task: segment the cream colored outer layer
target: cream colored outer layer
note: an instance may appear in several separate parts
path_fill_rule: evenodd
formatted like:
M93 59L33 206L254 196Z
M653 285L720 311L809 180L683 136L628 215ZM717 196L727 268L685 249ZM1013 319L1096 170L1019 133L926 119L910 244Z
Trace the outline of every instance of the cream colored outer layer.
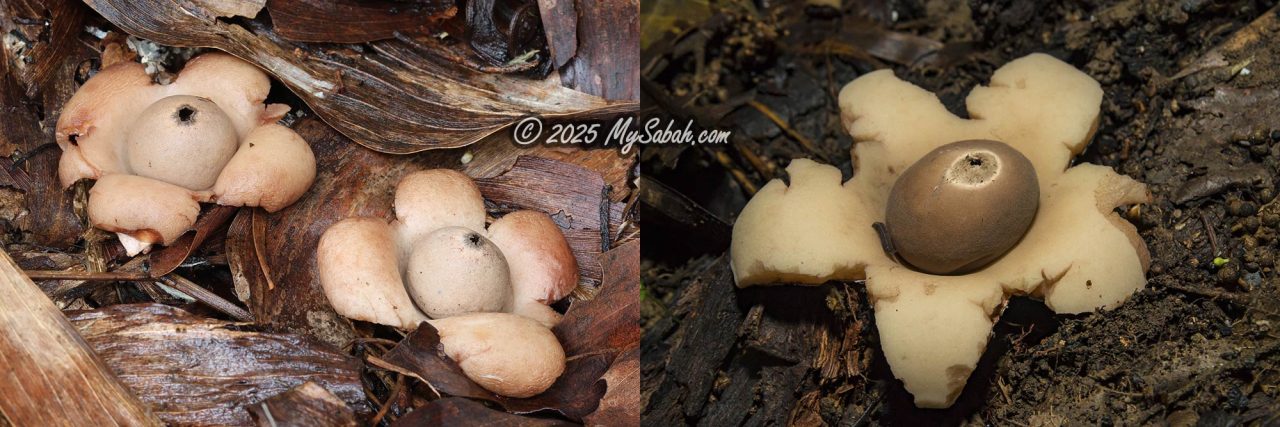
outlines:
M191 228L200 212L200 207L193 194L187 189L163 182L137 176L116 174L103 177L91 188L86 209L91 223L101 229L121 234L127 250L134 254L143 251L152 244L169 244Z
M790 282L817 285L829 280L864 279L874 305L883 350L893 372L913 395L917 406L935 408L951 406L986 347L994 320L1011 294L1039 295L1058 313L1078 313L1113 308L1144 286L1149 254L1136 229L1111 211L1119 205L1150 202L1147 187L1106 167L1086 164L1067 169L1070 159L1085 148L1096 129L1102 92L1097 82L1070 66L1047 55L1035 54L1008 63L995 72L989 86L975 88L966 100L970 121L950 114L933 94L896 78L889 70L870 73L846 85L840 96L842 118L854 140L855 177L842 185L836 168L798 159L789 167L790 187L777 180L768 184L747 204L734 227L731 258L738 286ZM959 276L933 276L904 268L885 255L871 224L882 221L888 194L899 174L925 154L943 144L964 139L990 139L1005 142L1022 152L1035 166L1041 189L1040 210L1026 235L1008 254L982 270Z
M486 214L483 198L478 187L470 177L458 171L449 169L433 169L410 173L401 179L396 188L394 204L397 219L396 226L402 238L401 243L406 250L412 247L413 242L438 229L446 227L463 227L479 232L484 232Z
M383 220L372 218L348 218L333 225L322 235L317 248L317 267L322 288L335 311L349 318L408 329L413 329L428 318L414 306L405 288L401 274L399 254L395 244L396 240L391 227Z
M467 376L485 389L501 395L519 398L530 397L541 393L551 386L565 369L565 353L552 331L537 322L518 315L503 313L476 313L430 321L438 331L445 354L457 362Z
M488 227L488 236L503 252L510 263L512 284L517 302L531 301L546 304L555 303L577 288L579 276L577 262L560 228L544 213L525 210L508 213Z
M126 135L142 111L160 99L176 95L187 95L209 99L225 113L240 142L236 153L222 170L212 188L189 191L198 200L233 206L261 206L271 212L281 209L297 200L310 186L315 176L315 159L305 141L290 129L274 124L288 110L287 106L263 104L271 85L265 73L253 65L223 53L207 53L191 60L170 85L155 85L141 64L131 62L119 63L103 70L87 81L65 105L59 117L55 133L57 141L63 152L59 165L59 179L66 188L82 179L100 179L112 175L135 175L126 161ZM150 203L157 211L147 215L129 218L110 216L134 212L129 209L98 210L93 226L106 229L111 223L154 220L160 222L135 224L144 229L157 229L182 216L183 205ZM121 242L147 242L146 236L130 235ZM130 244L130 255L147 249ZM104 192L129 191L103 188ZM184 226L188 228L194 223L194 217ZM100 182L94 188L112 184ZM90 206L104 207L91 201Z

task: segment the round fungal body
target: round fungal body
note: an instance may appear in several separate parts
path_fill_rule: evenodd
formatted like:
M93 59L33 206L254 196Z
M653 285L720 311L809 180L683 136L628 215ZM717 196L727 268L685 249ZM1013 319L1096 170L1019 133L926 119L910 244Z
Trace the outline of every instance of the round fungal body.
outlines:
M944 145L927 154L902 173L891 190L886 209L886 224L894 249L902 259L919 270L934 274L957 274L979 269L1003 255L1017 243L1030 227L1039 204L1039 186L1034 168L1028 159L1009 145L993 140L967 140Z
M428 234L413 244L407 268L408 290L414 302L427 316L436 319L468 313L505 311L511 306L512 294L509 269L506 259L496 245L479 233L463 227L444 227Z
M137 175L170 183L192 190L204 190L213 186L222 170L237 152L239 139L230 118L218 105L206 98L184 95L176 95L160 99L142 111L134 125L126 134L125 154L129 168Z

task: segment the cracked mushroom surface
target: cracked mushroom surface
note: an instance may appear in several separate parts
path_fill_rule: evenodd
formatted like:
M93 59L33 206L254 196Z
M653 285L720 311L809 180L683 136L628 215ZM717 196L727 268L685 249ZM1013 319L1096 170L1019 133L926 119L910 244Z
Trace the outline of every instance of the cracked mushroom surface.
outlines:
M224 53L208 53L190 60L171 84L155 84L141 63L123 62L104 68L80 87L61 112L55 129L56 140L63 152L59 162L59 179L65 188L83 179L97 180L90 193L87 212L92 226L117 233L130 256L147 251L154 244L167 245L192 228L202 202L234 206L260 206L273 212L292 204L309 188L315 177L315 159L308 144L289 128L276 123L290 108L281 104L263 104L271 85L266 73L250 64Z
M562 232L545 212L516 211L499 218L486 230L484 201L478 187L469 176L451 169L432 169L407 174L397 185L394 199L396 219L390 224L375 218L347 218L333 225L323 234L317 249L317 262L322 289L338 313L346 317L412 330L425 318L439 319L479 312L504 312L518 314L551 328L561 316L548 306L569 294L578 284L577 263Z
M1145 286L1150 254L1135 228L1112 210L1121 205L1150 202L1147 186L1103 166L1084 164L1068 167L1071 159L1085 149L1096 131L1103 92L1096 81L1067 64L1045 54L1033 54L1008 63L995 72L988 86L974 88L965 101L970 119L954 116L933 94L881 70L861 76L844 87L839 97L842 121L853 138L854 177L845 183L837 168L798 158L788 166L789 185L777 179L764 186L745 207L732 229L731 264L738 287L795 283L817 285L833 280L864 280L875 312L882 349L891 368L921 408L944 408L953 404L985 350L995 320L1012 294L1039 297L1056 313L1081 313L1114 308ZM1039 188L1039 207L1024 236L998 259L974 271L956 275L934 275L912 269L887 255L873 224L884 222L890 193L900 175L927 154L947 144L967 140L994 140L1008 145L1030 160ZM955 211L953 215L975 215L969 211Z

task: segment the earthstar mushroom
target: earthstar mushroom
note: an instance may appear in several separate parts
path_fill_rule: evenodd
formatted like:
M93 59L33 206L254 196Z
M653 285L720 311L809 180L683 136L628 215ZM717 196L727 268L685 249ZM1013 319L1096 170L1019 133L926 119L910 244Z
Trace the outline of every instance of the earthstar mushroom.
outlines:
M169 244L193 226L199 201L234 206L260 206L272 212L292 204L309 188L315 176L315 160L308 144L290 129L274 123L288 111L288 106L263 104L271 85L265 73L256 67L224 53L206 53L191 60L170 85L154 84L142 65L132 61L110 65L88 80L64 106L54 133L63 153L59 162L59 179L66 188L83 179L96 180L87 209L92 226L117 233L130 256L146 251L154 244Z
M564 370L564 353L550 328L561 316L546 305L566 296L578 283L577 263L559 227L544 213L528 211L511 212L485 230L484 201L473 180L454 170L438 169L408 173L396 186L395 203L396 219L391 225L377 218L347 218L333 225L323 233L316 252L320 283L334 310L346 317L412 330L425 320L439 330L445 353L458 362L467 376L488 390L507 396L526 397L543 392Z
M730 254L736 286L792 284L818 285L831 280L863 280L874 309L882 350L895 377L900 379L919 407L938 408L952 406L985 349L1000 311L1012 294L1039 297L1057 313L1079 313L1114 308L1144 286L1150 254L1135 228L1113 211L1120 205L1150 202L1147 186L1103 166L1080 164L1068 168L1071 158L1085 149L1096 131L1103 92L1097 81L1049 55L1035 54L1008 63L997 70L988 86L973 89L965 101L970 119L960 118L948 111L934 94L896 78L888 69L865 74L846 85L840 95L841 118L853 139L854 178L842 183L840 169L799 158L786 167L791 182L770 181L747 203L734 226ZM1033 167L1039 189L1039 207L1024 235L998 259L976 271L950 276L931 274L900 263L887 255L872 224L885 221L892 190L906 171L929 153L952 141L998 140L1025 156ZM900 195L905 203L920 202Z

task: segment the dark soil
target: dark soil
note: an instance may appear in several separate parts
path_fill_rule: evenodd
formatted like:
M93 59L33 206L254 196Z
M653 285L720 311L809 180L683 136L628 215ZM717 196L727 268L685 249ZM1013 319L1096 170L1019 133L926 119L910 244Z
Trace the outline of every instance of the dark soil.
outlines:
M644 175L661 185L644 185L646 216L642 372L647 424L762 425L964 424L1029 425L1087 424L1272 425L1280 422L1280 289L1276 263L1280 245L1280 203L1275 202L1280 163L1280 32L1273 1L1081 1L1059 6L1026 0L962 3L845 1L843 11L791 4L720 4L698 29L669 38L648 48L645 93L649 113L700 121L736 133L733 147L645 151ZM1085 71L1103 84L1102 121L1094 141L1076 161L1106 165L1151 186L1155 201L1120 211L1137 225L1153 256L1148 286L1115 311L1058 317L1038 301L1015 297L997 323L991 344L956 405L946 410L918 410L889 370L879 350L872 312L859 283L834 283L818 287L734 288L727 264L728 227L747 200L750 186L761 186L796 156L827 160L851 175L849 138L840 125L835 95L845 83L870 70L891 66L900 77L937 93L950 110L963 115L963 98L1003 63L1033 52L1047 52ZM748 99L776 113L808 146L767 118ZM933 55L918 56L919 49L936 49Z

